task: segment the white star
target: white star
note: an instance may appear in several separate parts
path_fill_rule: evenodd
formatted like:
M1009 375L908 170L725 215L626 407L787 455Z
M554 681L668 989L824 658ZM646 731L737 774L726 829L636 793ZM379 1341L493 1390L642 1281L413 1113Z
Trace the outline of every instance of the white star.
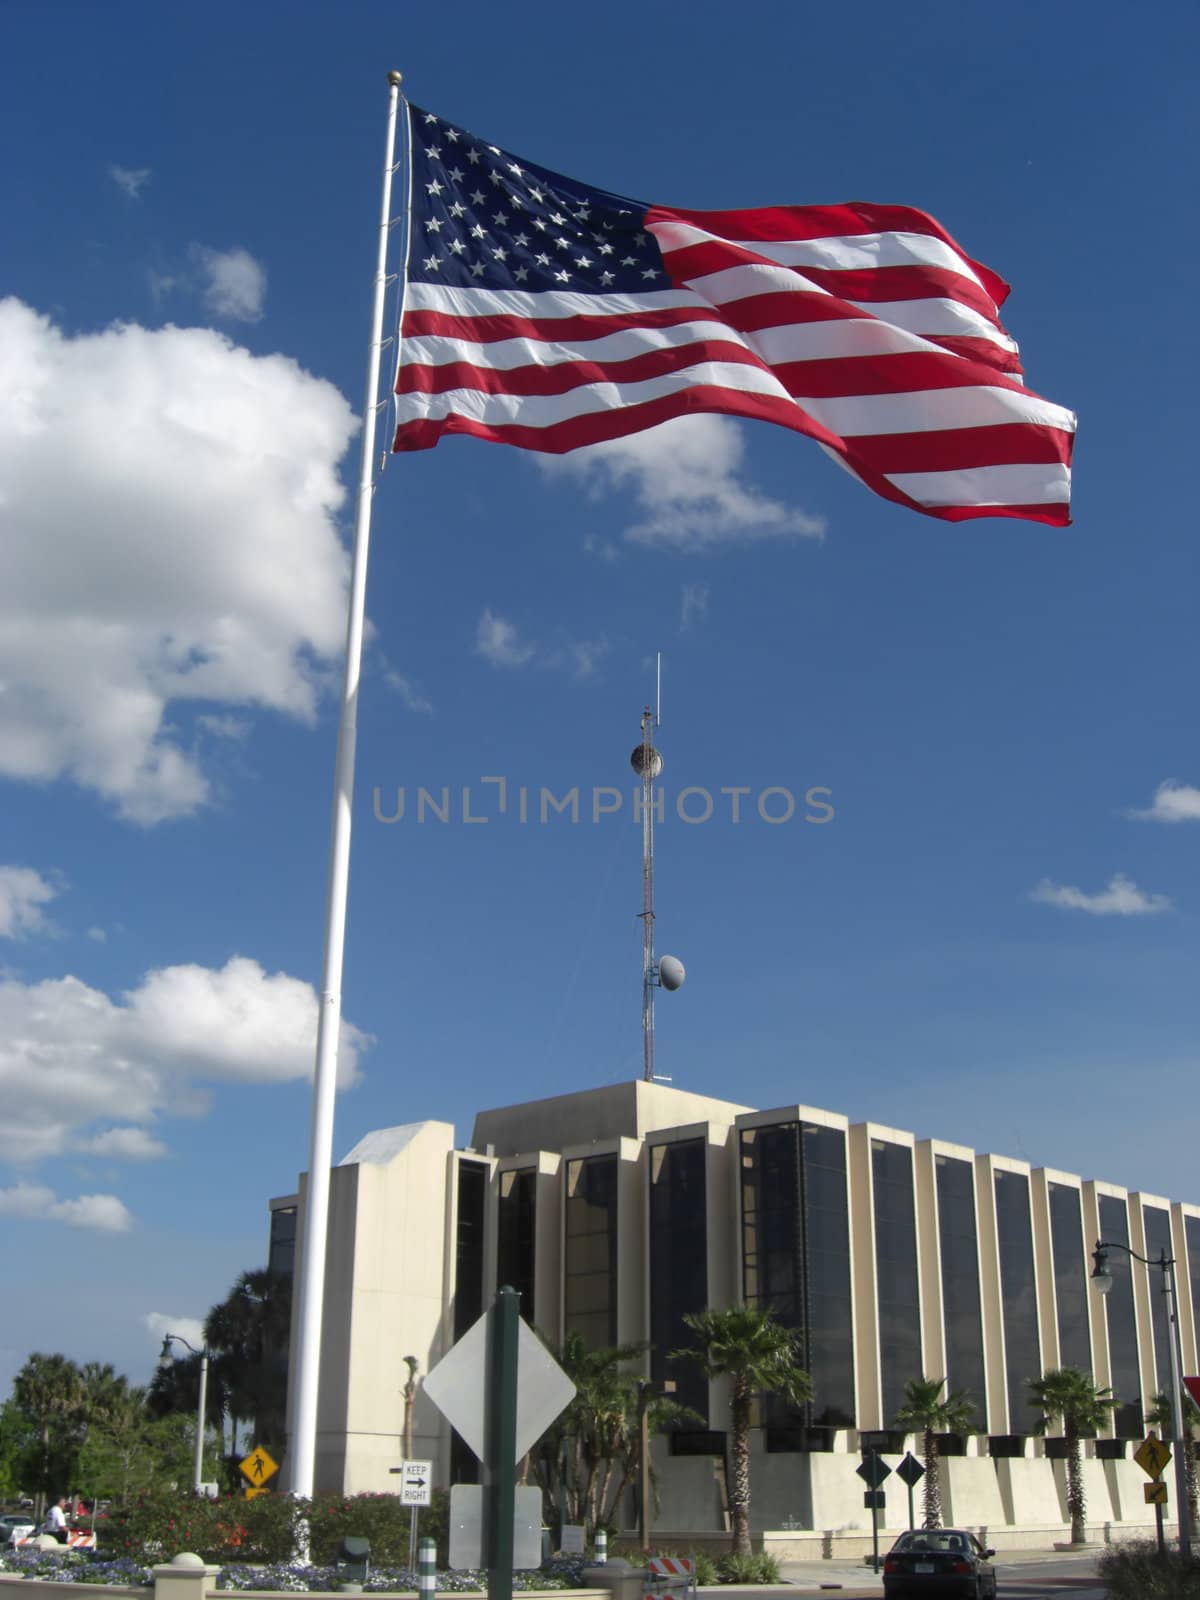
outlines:
M477 205L484 204L486 197L483 192L476 189L470 196L471 202Z
M550 215L550 221L556 225L562 227L565 223L566 219L563 214L557 212Z
M428 231L436 233L442 228L442 221L436 218L431 218L425 222L425 226Z
M436 124L438 120L435 114L431 113L426 113L424 117L424 123L427 125Z
M517 177L523 176L523 169L515 163L511 162L507 164L507 169Z
M635 266L637 263L635 257L626 255L628 256L621 259L621 264L627 266Z
M441 155L440 147L435 146L425 147L425 153L430 159L439 160Z
M590 215L590 208L585 206L580 208L576 214L577 220L583 221L587 220Z
M503 183L503 178L501 173L493 169L489 174L489 178L493 185L499 185Z
M570 241L562 236L558 236L554 241L557 247L561 249L570 249Z
M641 275L643 279L652 279L658 276L658 274L656 270L652 268L644 269Z
M613 253L613 246L606 242L598 244L599 253L606 255Z
M535 257L536 262L541 265L546 266L550 265L550 257L542 252Z
M449 248L457 254L461 254L466 248L462 240L458 239L454 239L449 242Z
M478 150L472 147L467 153L467 159L473 165L478 164L481 158Z
M449 207L450 214L455 217L461 217L465 212L465 206L460 202L456 202Z
M440 265L441 258L434 256L425 258L424 264L425 270L436 270Z
M431 183L426 185L427 192L431 195L440 195L443 188L439 180L435 180Z
M510 194L509 198L509 202L514 208L523 209L524 203L522 199L516 194Z
M501 247L495 247L492 252L494 259L503 262L507 257L508 252Z
M504 226L508 223L508 218L506 214L502 212L498 212L494 218L494 223L498 226Z
M519 247L524 248L528 246L529 242L528 236L523 232L515 236L514 241Z
M476 277L482 277L484 273L484 267L482 263L476 262L470 268L471 274Z
M540 231L545 231L547 226L546 222L543 219L534 217L532 220L535 227Z
M473 237L480 239L485 238L485 231L481 225L477 224L471 228L470 232Z
M448 174L449 178L456 183L461 181L464 176L462 169L457 166L450 170Z
M523 266L516 268L513 275L516 282L524 282L528 276L528 269Z
M569 281L569 273L565 270L561 270L554 274L555 281L565 283Z
M500 156L502 153L496 146L489 146L488 149L493 155Z
M460 136L458 130L448 126L445 130L445 137L452 142L457 142Z
M536 202L541 203L544 197L543 192L533 186L530 191L530 195Z
M583 256L576 258L575 265L583 269L587 268L592 264L589 258Z
M606 286L614 281L614 275L609 271L605 270L600 275L600 280L601 284Z

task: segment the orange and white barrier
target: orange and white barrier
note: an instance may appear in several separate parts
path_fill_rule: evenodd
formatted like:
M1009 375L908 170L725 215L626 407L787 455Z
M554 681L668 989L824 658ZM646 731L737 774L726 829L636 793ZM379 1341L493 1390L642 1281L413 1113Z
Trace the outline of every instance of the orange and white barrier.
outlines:
M644 1600L663 1600L663 1596L673 1590L683 1588L685 1592L694 1595L696 1591L695 1564L690 1558L670 1556L654 1556L649 1559L648 1565L651 1581L655 1587L646 1591Z

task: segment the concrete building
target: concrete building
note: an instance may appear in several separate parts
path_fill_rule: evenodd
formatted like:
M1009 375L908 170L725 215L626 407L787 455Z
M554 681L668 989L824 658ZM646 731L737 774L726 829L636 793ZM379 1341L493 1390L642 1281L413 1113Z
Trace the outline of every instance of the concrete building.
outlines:
M676 1380L677 1394L704 1422L654 1441L662 1501L655 1527L663 1540L718 1533L724 1526L722 1479L728 1395L668 1353L687 1342L686 1313L740 1302L769 1307L797 1333L815 1396L799 1410L766 1401L753 1436L753 1527L769 1548L794 1555L861 1549L871 1526L856 1468L864 1435L888 1433L909 1378L941 1375L975 1402L979 1433L942 1441L945 1519L983 1529L995 1547L1063 1538L1067 1523L1062 1440L1035 1438L1025 1381L1063 1364L1087 1369L1121 1401L1106 1435L1085 1444L1090 1527L1115 1535L1151 1524L1130 1442L1145 1436L1144 1412L1169 1384L1168 1328L1160 1273L1112 1253L1113 1292L1101 1297L1089 1280L1091 1247L1101 1237L1156 1258L1162 1249L1176 1258L1185 1372L1199 1371L1200 1208L893 1129L798 1104L762 1111L639 1080L478 1114L469 1148L456 1150L452 1125L432 1122L371 1133L333 1170L316 1470L318 1488L389 1491L402 1446L404 1355L427 1371L471 1325L502 1282L522 1292L522 1314L555 1341L574 1330L594 1346L650 1341L646 1377ZM473 1478L474 1460L420 1395L415 1410L415 1454L434 1459L441 1484ZM304 1219L301 1193L272 1202L272 1264L287 1270ZM907 1526L906 1496L891 1479L887 1528ZM914 1442L891 1433L884 1451L894 1457Z

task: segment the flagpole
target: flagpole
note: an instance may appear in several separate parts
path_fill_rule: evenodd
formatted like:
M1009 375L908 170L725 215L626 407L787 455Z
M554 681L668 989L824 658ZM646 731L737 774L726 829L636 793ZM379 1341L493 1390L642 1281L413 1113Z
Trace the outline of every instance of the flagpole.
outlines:
M356 716L361 667L379 383L387 280L387 252L391 220L391 196L401 73L388 73L389 102L372 326L364 407L360 477L357 492L342 700L337 746L325 926L313 1092L311 1139L298 1287L297 1326L289 1478L292 1495L309 1499L314 1489L318 1393L334 1108L338 1051L356 739Z

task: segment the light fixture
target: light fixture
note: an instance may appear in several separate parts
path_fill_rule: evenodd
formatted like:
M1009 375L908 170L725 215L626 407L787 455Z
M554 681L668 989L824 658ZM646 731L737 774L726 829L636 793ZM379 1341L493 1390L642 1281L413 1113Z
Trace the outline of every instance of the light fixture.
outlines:
M1113 1280L1108 1263L1108 1252L1106 1247L1098 1244L1093 1253L1094 1266L1091 1278L1096 1290L1102 1295L1107 1295L1112 1288Z

